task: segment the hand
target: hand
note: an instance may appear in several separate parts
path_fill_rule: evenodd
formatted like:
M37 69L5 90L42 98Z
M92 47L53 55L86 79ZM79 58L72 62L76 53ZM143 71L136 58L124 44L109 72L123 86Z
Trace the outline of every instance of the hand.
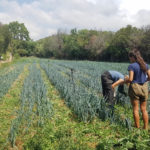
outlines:
M112 89L115 89L115 87L112 83Z
M126 82L129 80L129 76L127 74L124 79L125 83Z

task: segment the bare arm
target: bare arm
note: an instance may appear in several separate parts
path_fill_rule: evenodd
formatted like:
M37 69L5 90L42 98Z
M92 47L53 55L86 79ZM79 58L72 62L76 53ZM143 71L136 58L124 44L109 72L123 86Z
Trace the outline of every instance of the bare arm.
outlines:
M129 77L126 77L125 80L126 83L131 83L133 81L134 73L133 71L129 71Z
M146 80L150 81L150 70L147 70L148 79Z
M123 79L119 79L119 80L112 84L112 87L113 89L117 86L124 83L124 80Z

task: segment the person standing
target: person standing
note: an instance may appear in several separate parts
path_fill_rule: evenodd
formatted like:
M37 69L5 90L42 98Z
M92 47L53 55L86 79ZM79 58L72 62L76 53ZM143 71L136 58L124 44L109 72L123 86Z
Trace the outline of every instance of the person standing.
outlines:
M135 123L135 127L138 128L140 127L139 118L139 104L140 102L140 107L142 114L142 116L144 124L144 129L148 129L148 115L146 107L147 107L148 91L148 86L147 81L150 80L150 71L147 64L145 62L141 56L140 52L136 49L131 50L128 55L131 63L128 67L129 75L130 76L125 78L125 82L130 83L129 89L128 93L130 98L133 110L134 121Z

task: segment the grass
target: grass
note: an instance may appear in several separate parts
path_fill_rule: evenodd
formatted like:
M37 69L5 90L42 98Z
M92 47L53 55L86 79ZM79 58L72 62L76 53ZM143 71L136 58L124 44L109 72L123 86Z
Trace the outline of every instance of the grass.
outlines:
M130 131L117 125L111 124L107 121L104 122L96 118L91 122L87 123L78 121L77 117L73 114L73 113L65 104L64 100L60 97L59 93L47 78L44 72L42 72L48 91L48 97L52 103L54 108L54 115L51 120L48 121L46 125L42 128L39 128L34 136L27 141L24 145L24 149L29 150L36 150L34 149L43 150L73 150L71 149L78 150L91 150L98 149L96 150L107 149L122 149L135 148L139 148L143 147L142 144L147 148L148 147L149 133L142 130L137 129L133 129ZM123 111L123 109L118 106L117 110ZM143 134L147 140L143 141L145 142L139 142L144 139Z
M0 149L16 149L23 150L21 149L30 150L119 150L121 149L126 150L130 149L131 150L148 150L150 146L150 131L144 131L146 130L132 128L130 131L116 124L112 124L108 121L101 121L99 118L95 117L92 122L83 122L79 121L77 117L66 105L64 99L62 99L59 93L51 83L48 79L44 71L42 71L42 76L47 87L47 97L51 102L53 106L54 113L53 117L49 120L47 120L46 124L41 127L39 127L34 124L27 130L29 131L24 131L24 126L21 127L17 136L16 143L16 147L12 148L9 145L8 141L6 140L8 135L12 120L16 118L15 113L19 106L19 100L24 78L27 76L28 72L27 67L24 71L14 83L9 91L3 98L0 104ZM116 113L120 114L121 117L124 117L124 114L128 116L133 122L132 110L116 105Z
M20 95L22 86L23 85L23 81L25 77L27 74L27 66L25 66L24 70L20 75L17 80L13 83L10 89L6 95L2 98L1 97L0 106L0 137L0 149L4 149L4 147L8 147L8 135L12 120L15 119L16 112L18 108L19 104Z
M54 87L49 81L43 71L43 75L48 91L48 97L52 103L54 108L54 115L51 120L49 120L44 128L39 129L35 135L24 145L25 149L67 149L65 148L74 149L93 149L95 148L97 144L95 140L99 135L97 137L95 128L96 124L91 124L87 123L79 122L76 117L70 109L65 105L64 100L62 100L58 92ZM108 122L101 122L103 123L97 125L98 129L104 126L103 124L106 126L110 126ZM91 136L93 136L93 139L91 139ZM38 137L42 137L40 139L40 141ZM96 119L95 122L97 122Z

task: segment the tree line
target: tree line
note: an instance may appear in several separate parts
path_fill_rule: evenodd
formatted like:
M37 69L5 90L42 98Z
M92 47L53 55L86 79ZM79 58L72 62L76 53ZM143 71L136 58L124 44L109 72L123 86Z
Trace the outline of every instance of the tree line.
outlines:
M32 41L29 35L29 32L23 23L19 23L16 21L15 21L8 24L4 24L0 23L0 56L4 55L7 53L5 52L10 52L15 56L30 56L34 55L36 48L36 42Z
M109 31L103 31L83 29L79 30L73 29L68 33L62 30L58 30L56 34L50 36L39 40L38 41L34 41L29 37L29 33L27 29L23 23L19 23L17 22L12 22L7 25L0 24L0 53L6 53L7 51L11 51L13 55L26 56L34 56L46 58L64 59L75 60L90 60L103 61L124 62L128 61L128 52L134 48L138 48L141 52L144 58L147 62L149 61L150 51L150 26L146 26L141 28L134 27L130 25L122 28L115 32Z

